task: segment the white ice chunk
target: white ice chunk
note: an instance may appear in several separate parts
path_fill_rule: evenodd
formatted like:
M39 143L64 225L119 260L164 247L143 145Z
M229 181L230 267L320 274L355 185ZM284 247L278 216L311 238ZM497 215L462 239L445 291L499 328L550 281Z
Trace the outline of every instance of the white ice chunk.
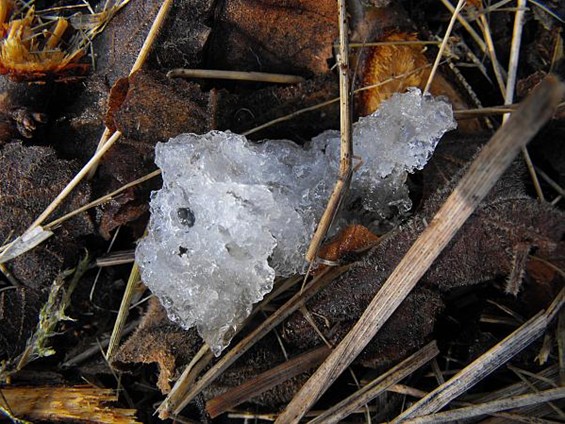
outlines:
M275 276L287 276L304 270L304 253L336 179L339 159L339 134L334 131L324 132L302 148L287 140L268 140L258 144L230 132L213 131L204 135L184 134L156 146L156 162L163 172L163 188L151 195L151 215L147 236L138 244L136 255L143 281L161 300L171 319L185 328L195 327L217 356L227 346L237 327L249 314L253 305L271 290ZM449 103L426 96L415 89L405 94L396 94L371 116L363 118L354 126L354 153L362 158L363 164L353 178L351 192L362 199L364 208L378 218L389 214L391 206L401 210L409 209L410 203L404 183L407 173L424 166L444 132L456 127Z

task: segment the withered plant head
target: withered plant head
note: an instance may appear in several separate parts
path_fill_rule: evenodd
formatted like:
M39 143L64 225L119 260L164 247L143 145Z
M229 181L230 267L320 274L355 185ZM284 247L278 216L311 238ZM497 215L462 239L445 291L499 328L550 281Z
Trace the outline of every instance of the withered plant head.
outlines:
M12 0L0 0L0 35L2 39L0 43L0 74L7 75L17 81L43 81L47 79L65 80L82 75L88 70L89 64L81 61L86 54L93 38L103 30L107 23L129 0L106 1L102 10L96 14L90 8L87 14L77 13L75 8L65 7L35 11L34 1ZM63 16L70 11L76 12L71 15Z

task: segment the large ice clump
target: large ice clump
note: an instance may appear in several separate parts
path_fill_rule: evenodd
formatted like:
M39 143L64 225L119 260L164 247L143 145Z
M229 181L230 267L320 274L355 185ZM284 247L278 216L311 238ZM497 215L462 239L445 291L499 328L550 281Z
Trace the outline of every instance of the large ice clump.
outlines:
M150 222L147 235L138 245L136 255L143 281L161 300L171 319L187 329L196 325L201 336L217 355L227 346L237 327L249 314L253 305L271 290L275 276L284 276L303 271L305 250L337 177L339 154L339 132L327 131L303 147L286 140L268 140L258 144L249 142L245 137L228 132L213 131L204 135L184 134L156 146L156 163L162 169L163 189L152 194ZM377 216L384 216L391 204L405 209L410 206L404 183L406 173L423 167L443 133L455 127L451 107L446 102L426 96L415 90L394 96L372 115L361 119L354 127L354 151L364 162L353 178L351 190L354 195L363 199L364 208Z

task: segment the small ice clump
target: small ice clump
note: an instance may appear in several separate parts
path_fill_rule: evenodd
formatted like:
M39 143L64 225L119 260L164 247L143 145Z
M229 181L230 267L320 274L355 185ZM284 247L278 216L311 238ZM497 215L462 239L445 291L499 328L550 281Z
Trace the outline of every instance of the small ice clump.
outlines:
M147 236L138 243L136 255L143 281L161 300L171 319L187 329L194 326L217 356L226 347L238 326L250 313L253 305L271 290L275 276L287 276L304 270L304 253L336 180L339 157L339 132L326 131L302 147L285 140L268 140L258 144L230 132L213 131L204 135L184 134L156 146L156 163L162 169L163 188L151 196L151 215ZM410 208L404 181L407 173L424 166L444 132L455 127L451 106L446 102L426 96L416 89L404 94L396 94L372 115L361 119L354 126L354 151L364 162L351 183L351 190L357 197L362 196L364 208L382 217L391 205Z

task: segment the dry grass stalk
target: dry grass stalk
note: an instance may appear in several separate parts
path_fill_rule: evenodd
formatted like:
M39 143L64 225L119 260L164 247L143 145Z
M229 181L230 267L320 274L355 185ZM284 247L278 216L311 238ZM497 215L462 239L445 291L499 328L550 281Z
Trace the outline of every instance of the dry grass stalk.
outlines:
M106 355L107 360L111 360L117 349L126 320L129 313L129 307L134 294L137 290L139 286L139 268L134 264L131 272L128 281L116 320ZM136 60L130 71L130 75L139 70L144 63L165 20L172 5L172 0L164 0L154 20ZM104 141L105 135L109 132L106 128L99 144L99 149L95 155L102 151L106 151L112 139L117 135L117 139L121 134L118 130L106 141ZM88 170L94 173L97 166L96 160Z
M24 233L15 240L6 246L0 254L0 260L4 256L11 246L16 245L20 240L25 239L27 235L33 233L39 229L42 230L40 226L65 199L75 187L79 184L89 171L92 166L101 158L120 137L121 134L118 130L108 141L108 143L89 160L77 174L67 185L43 212L28 228ZM26 253L22 249L19 253L20 254ZM30 249L36 246L34 245L30 245ZM42 241L46 239L45 237Z
M174 69L167 72L167 77L172 78L184 78L195 79L199 78L208 79L221 79L272 83L285 84L294 84L306 81L303 77L294 75L259 72L250 72L219 70L197 69Z
M560 378L560 383L565 386L565 310L562 310L559 315L558 326L556 331L556 335L558 344L559 370Z
M309 424L322 424L337 423L371 401L386 390L392 385L397 383L411 374L423 366L436 356L439 352L435 341L430 343L359 390L350 396L324 412L309 422Z
M513 372L528 388L528 392L539 393L540 390L527 378L529 377L535 381L541 378L537 374L528 371L514 366L510 364L506 364L506 368ZM565 419L565 413L553 402L549 401L546 402L546 406L552 409L561 419ZM556 385L552 382L550 382L551 387L556 387Z
M436 413L402 421L403 423L418 424L447 423L495 413L501 411L548 402L559 399L565 398L565 387L560 387L539 392L516 396L493 401L477 405L469 406L445 412Z
M525 394L532 391L532 387L541 390L558 387L559 370L557 365L553 365L535 374L537 378L535 381L529 384L523 381L518 382L495 391L492 391L483 395L476 395L469 397L464 398L475 404L489 402L507 397Z
M103 256L96 259L96 266L100 268L106 267L110 267L120 265L133 263L135 259L135 249L127 249L129 250L118 251L109 253Z
M23 417L35 421L55 422L60 421L73 421L115 424L128 424L139 423L135 418L136 410L111 407L105 404L111 402L116 402L118 397L112 389L102 389L90 386L56 387L49 386L41 387L30 387L6 386L1 389L0 405L16 417Z
M329 229L333 220L339 209L343 198L348 189L352 174L352 165L353 149L351 116L352 118L349 59L349 35L346 5L346 0L338 0L339 18L339 38L340 46L337 60L339 72L340 92L340 164L338 178L325 210L315 231L305 256L308 262L312 262L316 259L319 248Z
M110 339L107 351L105 356L109 363L117 351L122 334L129 312L129 308L131 304L134 294L138 293L143 286L140 279L140 273L137 264L134 264L131 271L121 302L119 310Z
M464 6L466 2L465 0L459 0L457 5L451 17L448 27L444 36L435 60L432 67L429 77L423 92L428 93L430 89L433 79L436 73L451 33L453 29L456 19Z
M527 4L527 0L517 0L517 7L515 15L510 54L508 69L508 74L504 96L505 104L511 104L514 100L514 95L517 78L517 74L520 51L524 22L524 18ZM522 149L522 154L538 197L542 201L544 201L544 195L528 151L525 146ZM509 118L506 113L503 117L503 123Z
M565 92L565 86L556 76L548 76L520 106L503 127L499 129L473 162L455 189L434 217L428 226L412 246L380 290L375 296L357 323L327 359L301 389L276 421L282 423L298 422L331 384L357 356L411 291L433 262L476 208L509 165L520 150L552 116L555 108Z
M465 29L477 44L483 53L488 54L488 48L485 42L464 17L460 14L458 14L457 19L459 22ZM455 9L453 5L447 0L441 0L442 4L449 10L452 15L455 13Z
M489 25L485 14L481 13L478 18L487 45L488 51L494 74L500 89L501 93L504 93L506 90L503 73L505 73L501 66L497 58L493 40Z
M60 366L61 369L67 369L78 365L98 354L104 355L103 349L107 348L109 344L110 340L110 335L107 337L101 340L96 344L85 350L75 356L67 358ZM129 323L123 331L123 335L129 334L135 330L139 324L139 321Z
M539 313L506 338L458 373L445 383L441 385L396 418L392 423L399 423L409 418L431 414L439 410L455 398L464 393L470 388L497 369L539 337L548 324L547 317L544 313Z
M182 379L179 379L173 388L170 394L158 408L159 416L163 419L168 417L170 413L179 414L188 403L206 387L214 381L231 365L257 342L301 306L316 293L348 269L348 266L336 268L329 268L318 275L300 292L296 294L270 316L259 326L237 344L228 352L192 387L187 387L187 390L182 391L176 389L184 384Z
M73 217L79 214L109 201L116 197L117 195L130 188L143 183L161 174L161 170L159 169L144 176L124 185L116 190L97 199L77 209L72 211L57 219L45 225L43 229L51 230L55 229L64 222Z
M141 69L147 58L168 14L174 0L164 0L155 18L137 57L135 62L130 70L129 76ZM111 137L111 133L109 129L105 128L98 145L96 152L102 149ZM91 179L94 175L97 169L99 160L92 165L89 171L88 178Z
M206 410L211 417L214 418L248 400L308 370L320 364L328 355L330 351L329 347L323 346L286 361L279 365L212 399L206 403Z

